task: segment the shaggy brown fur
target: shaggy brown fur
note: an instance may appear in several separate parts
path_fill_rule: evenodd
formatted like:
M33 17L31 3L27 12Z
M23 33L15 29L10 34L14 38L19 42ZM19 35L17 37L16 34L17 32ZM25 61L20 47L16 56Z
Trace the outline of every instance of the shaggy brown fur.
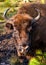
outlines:
M20 7L19 11L18 9L18 13L26 13L33 17L35 17L37 15L37 11L36 13L35 8L38 8L40 10L41 14L41 15L46 17L46 4L36 4L26 3L21 6L23 7ZM44 13L43 14L43 12L44 12Z
M18 13L21 13L22 14L22 13L26 13L29 14L30 16L35 17L37 16L37 12L35 11L35 8L36 8L40 10L41 16L40 19L37 21L38 25L36 30L35 33L33 34L34 36L32 38L34 37L33 44L34 47L36 46L37 47L40 41L42 41L41 46L42 46L42 43L45 43L43 45L46 47L46 4L31 4L31 3L27 3L22 5L22 7L19 9ZM39 38L39 42L38 43L35 43L34 41L38 41ZM36 31L38 31L36 32ZM34 32L34 31L33 32ZM35 34L35 35L34 34Z
M19 45L21 44L22 45L23 43L25 43L25 42L28 43L29 42L31 45L30 51L32 51L32 52L36 50L37 48L41 48L41 49L46 51L46 4L30 4L30 3L27 3L22 6L22 7L18 10L17 14L10 18L11 21L8 20L8 23L9 23L13 25L13 27L16 27L19 33L19 37L20 37L20 39L17 39L17 44L18 44L17 49L18 50ZM33 24L33 26L31 25L31 20L33 19L33 17L36 17L37 16L37 11L35 9L36 8L40 10L41 16L39 20ZM18 51L18 53L19 55L23 55ZM29 36L28 36L27 32L29 32L30 33ZM30 31L28 31L30 27L31 28ZM26 50L24 49L23 52ZM9 27L8 25L6 27ZM19 42L21 42L19 43ZM7 23L6 23L7 24ZM14 35L15 36L15 35ZM25 48L25 47L24 47ZM26 53L26 52L25 53Z

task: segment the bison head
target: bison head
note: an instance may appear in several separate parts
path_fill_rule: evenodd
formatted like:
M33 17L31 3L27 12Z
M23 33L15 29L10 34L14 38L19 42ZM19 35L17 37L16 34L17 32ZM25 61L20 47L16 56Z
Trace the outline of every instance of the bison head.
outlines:
M8 18L6 15L6 14L9 9L7 9L4 13L4 18L7 20L6 25L5 25L8 30L7 29L7 33L9 29L11 31L13 31L13 36L16 42L17 43L15 43L18 55L19 56L21 56L26 55L26 54L28 51L30 47L31 43L31 36L32 26L34 23L35 22L40 18L40 13L38 9L35 10L38 12L38 16L34 18L30 16L30 15L25 13L23 14L17 14L13 16L9 19Z

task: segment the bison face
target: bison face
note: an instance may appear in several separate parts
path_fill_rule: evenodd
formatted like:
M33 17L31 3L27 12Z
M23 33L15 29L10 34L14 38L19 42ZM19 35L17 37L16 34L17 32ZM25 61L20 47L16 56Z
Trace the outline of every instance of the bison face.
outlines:
M25 14L17 14L12 17L8 20L7 16L6 18L6 13L5 11L4 15L7 20L6 24L6 28L10 30L11 31L13 31L13 36L16 42L17 43L15 43L18 55L19 56L21 56L26 55L26 54L28 51L30 47L31 41L31 36L32 24L34 20L35 20L35 21L39 19L40 15L38 10L38 14L39 14L36 18L32 19L34 18L30 16L29 15L24 13ZM8 8L7 11L9 10Z
M29 40L30 37L30 32L32 30L32 27L31 27L31 20L32 20L32 17L29 16L29 15L26 14L18 14L11 18L10 21L9 20L7 21L6 25L5 25L8 31L7 32L9 31L10 32L10 31L13 31L13 36L16 42L15 44L16 45L17 52L19 57L20 55L25 55L28 52L28 49L29 49L29 42L31 42L31 39ZM9 31L10 30L10 31Z

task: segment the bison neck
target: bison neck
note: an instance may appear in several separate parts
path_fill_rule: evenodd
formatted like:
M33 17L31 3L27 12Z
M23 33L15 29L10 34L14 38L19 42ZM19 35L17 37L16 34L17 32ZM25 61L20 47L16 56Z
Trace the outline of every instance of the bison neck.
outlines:
M35 26L32 27L31 38L31 43L32 47L37 48L38 48L41 41L40 34L40 26L36 23L35 22Z

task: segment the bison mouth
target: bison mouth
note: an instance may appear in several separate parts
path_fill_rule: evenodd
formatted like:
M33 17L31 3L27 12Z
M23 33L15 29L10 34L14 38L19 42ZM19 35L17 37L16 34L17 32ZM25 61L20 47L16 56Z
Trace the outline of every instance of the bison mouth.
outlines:
M28 53L29 47L29 45L25 44L21 45L17 45L16 47L19 58L20 56L24 56Z

